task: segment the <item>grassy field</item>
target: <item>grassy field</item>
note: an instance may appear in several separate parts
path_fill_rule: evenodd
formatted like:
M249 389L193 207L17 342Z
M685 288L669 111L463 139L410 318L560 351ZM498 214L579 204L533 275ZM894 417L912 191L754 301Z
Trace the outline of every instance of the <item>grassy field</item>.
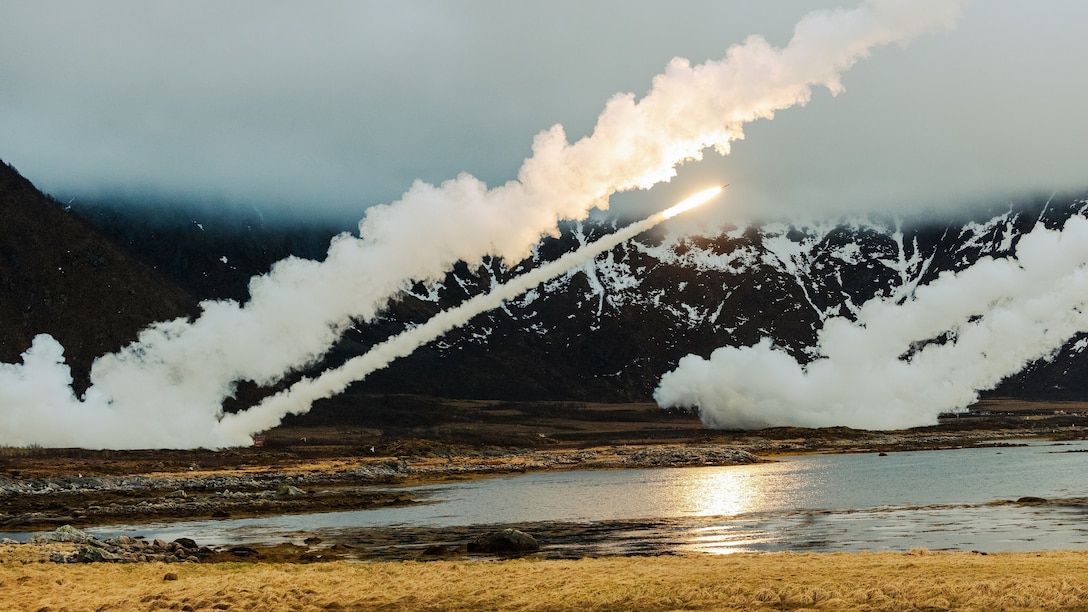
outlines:
M727 610L768 609L791 610L1026 610L1055 609L1088 610L1088 552L1058 552L991 554L919 552L905 553L811 554L776 553L721 556L621 557L563 561L517 560L470 562L465 561L289 564L210 564L56 565L25 558L0 564L0 609L7 610L407 610Z

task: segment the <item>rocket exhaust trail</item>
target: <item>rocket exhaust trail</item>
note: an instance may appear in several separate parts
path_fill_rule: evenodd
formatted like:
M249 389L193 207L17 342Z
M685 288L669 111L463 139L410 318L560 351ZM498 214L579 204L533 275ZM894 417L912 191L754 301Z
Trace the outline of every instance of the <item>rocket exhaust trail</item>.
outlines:
M543 235L554 235L560 219L584 219L594 207L606 209L612 194L651 187L676 176L679 164L700 160L708 147L724 155L750 122L773 118L778 110L806 104L818 86L836 94L842 91L841 75L879 45L905 42L925 32L952 27L966 0L861 0L854 9L813 11L798 21L787 46L776 47L757 35L729 48L724 58L696 64L675 57L643 96L624 92L611 97L588 135L571 143L559 123L537 135L515 178L494 188L466 173L435 186L418 180L397 202L369 207L357 231L334 237L323 262L290 257L250 281L250 299L243 303L227 300L202 302L200 316L156 323L141 332L136 342L97 358L91 371L91 386L82 397L76 397L60 343L48 335L39 335L18 364L0 363L0 444L98 448L220 448L228 443L219 437L223 402L245 380L265 388L322 359L352 321L370 320L413 279L427 283L442 278L457 260L474 265L488 255L515 262L526 257Z
M325 372L313 379L304 378L288 389L243 412L224 415L218 426L224 440L232 444L247 445L252 443L251 434L277 426L286 414L302 414L308 412L313 402L341 393L352 383L361 380L371 373L388 366L395 359L409 355L419 347L466 323L475 316L492 309L577 266L656 226L662 222L710 201L729 185L723 185L704 190L665 210L633 224L496 287L489 293L476 296L458 306L439 313L423 324L405 331L374 346L365 354L352 358L339 367Z

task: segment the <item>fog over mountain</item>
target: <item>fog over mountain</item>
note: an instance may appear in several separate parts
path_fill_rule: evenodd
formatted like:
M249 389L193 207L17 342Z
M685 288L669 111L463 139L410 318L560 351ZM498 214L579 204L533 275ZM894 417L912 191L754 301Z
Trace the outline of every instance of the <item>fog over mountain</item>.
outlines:
M93 231L88 224L43 194L13 168L0 161L0 337L0 364L16 362L37 334L50 334L65 345L65 356L72 367L76 390L86 389L91 362L104 353L115 351L135 340L139 331L153 322L196 313L198 300L154 270L155 262L142 263L143 254L126 251L115 242Z

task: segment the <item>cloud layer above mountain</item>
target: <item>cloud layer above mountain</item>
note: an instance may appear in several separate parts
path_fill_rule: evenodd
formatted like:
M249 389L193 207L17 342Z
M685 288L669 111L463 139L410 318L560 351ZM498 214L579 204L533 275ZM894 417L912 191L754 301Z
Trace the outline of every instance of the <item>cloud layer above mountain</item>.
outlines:
M496 3L483 1L390 3L333 1L321 3L101 0L73 3L46 0L32 3L4 2L0 11L0 155L48 192L70 198L109 192L233 200L287 208L305 214L360 215L365 206L396 200L417 177L436 184L466 170L493 185L514 178L533 135L561 122L573 141L591 129L604 101L617 91L645 95L651 79L676 55L701 63L755 33L784 45L797 18L814 9L836 6L829 0L791 0L771 4L733 1ZM1088 57L1088 39L1077 31L1088 19L1088 4L1056 1L1038 6L1005 0L969 4L955 31L923 36L906 49L887 47L846 75L838 100L821 90L804 110L782 111L774 122L755 123L727 158L709 157L684 169L674 187L616 199L637 215L715 177L734 183L731 199L751 205L904 207L974 199L1016 190L1079 188L1087 184L1080 152L1088 137L1082 107L1088 85L1080 76Z

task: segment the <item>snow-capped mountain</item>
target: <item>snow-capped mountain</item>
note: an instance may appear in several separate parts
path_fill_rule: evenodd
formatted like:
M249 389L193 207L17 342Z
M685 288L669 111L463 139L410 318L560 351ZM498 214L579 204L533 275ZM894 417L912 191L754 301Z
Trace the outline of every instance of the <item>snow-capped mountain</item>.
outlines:
M1023 236L1039 224L1057 229L1071 216L1088 214L1085 195L1056 196L1004 203L957 217L880 217L740 222L703 235L671 236L661 227L624 244L445 335L361 382L359 390L486 398L580 400L648 400L659 379L687 354L706 356L720 346L750 346L768 338L802 362L816 358L817 333L830 317L853 318L861 305L874 298L902 300L943 273L960 271L985 257L1007 257ZM266 272L274 261L289 254L320 258L333 234L349 227L308 227L204 214L196 210L156 218L153 228L141 215L101 205L74 209L101 232L198 299L244 298L249 276ZM417 284L374 321L357 323L316 369L334 365L405 329L519 274L591 242L625 224L614 221L586 221L564 225L560 238L542 240L530 259L510 266L496 259L474 268L459 262L441 283ZM1088 393L1088 336L1074 337L1051 361L1038 362L1004 382L994 393L1029 398L1079 399Z
M463 396L531 399L648 400L661 375L690 353L706 356L719 346L749 346L766 337L802 361L813 358L817 332L829 317L851 317L869 299L902 300L943 273L963 270L981 258L1010 256L1022 236L1040 223L1054 229L1071 216L1088 212L1088 199L1058 196L1026 203L1006 204L959 219L861 218L801 222L797 220L739 224L705 235L666 238L660 231L637 238L478 318L361 383L364 389ZM459 264L440 284L417 285L379 320L357 326L337 348L334 360L365 350L369 345L522 272L614 231L616 223L579 222L566 226L561 238L544 240L531 259L509 268L502 261L490 260L475 270ZM1052 361L1037 362L995 390L995 394L1075 400L1088 392L1088 336L1074 337Z

